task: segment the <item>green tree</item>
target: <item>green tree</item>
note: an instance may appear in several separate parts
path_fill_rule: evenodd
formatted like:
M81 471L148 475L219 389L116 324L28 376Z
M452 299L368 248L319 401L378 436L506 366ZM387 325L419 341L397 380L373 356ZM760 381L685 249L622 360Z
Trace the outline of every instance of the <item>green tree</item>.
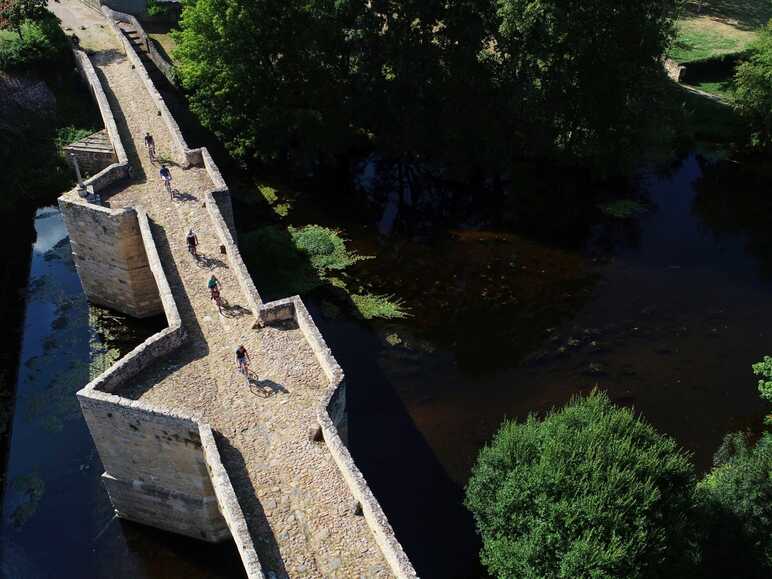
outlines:
M492 574L499 577L541 578L602 578L681 577L680 567L688 562L694 537L689 515L693 506L694 474L690 459L671 438L661 435L627 409L615 407L604 394L595 393L585 398L579 398L540 421L532 415L524 423L505 422L491 444L482 449L467 487L466 504L472 512L483 541L482 560Z
M28 20L37 21L43 19L48 13L46 8L47 4L46 0L3 0L0 4L0 24L4 27L9 27L13 29L18 33L20 40L23 40L22 29L22 24Z
M716 467L698 484L697 493L699 509L702 515L701 526L703 530L703 577L721 579L761 579L769 577L772 572L772 435L766 434L755 446L750 444L746 436L740 433L727 435L722 446L716 454Z
M186 3L182 12L175 53L179 78L188 93L191 107L203 124L214 131L224 142L234 156L246 160L277 161L293 154L307 154L310 164L316 161L315 154L334 154L348 145L350 119L344 103L345 97L344 87L350 65L346 48L348 3L319 0L196 0Z
M658 96L657 81L663 73L661 61L675 34L674 22L678 14L679 0L642 0L634 2L620 2L616 0L497 0L498 27L493 33L489 58L499 80L507 95L510 112L508 118L515 122L511 130L523 132L523 141L533 150L551 152L560 157L613 167L615 160L628 158L635 153L644 124L651 122Z
M749 123L752 133L752 145L762 149L768 149L772 143L772 83L770 79L772 75L772 20L760 32L752 47L749 59L738 66L735 75L735 107L742 116Z

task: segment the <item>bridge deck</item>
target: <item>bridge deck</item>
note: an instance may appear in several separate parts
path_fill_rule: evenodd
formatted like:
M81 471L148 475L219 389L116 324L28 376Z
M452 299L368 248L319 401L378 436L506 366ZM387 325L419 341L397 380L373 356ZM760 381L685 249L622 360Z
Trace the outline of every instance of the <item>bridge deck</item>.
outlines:
M143 137L147 130L153 134L159 154L171 156L171 137L139 78L110 35L108 26L96 31L92 25L88 33L102 45L91 57L106 90L135 177L104 198L113 208L142 205L152 220L154 237L189 339L179 352L143 371L130 387L115 394L186 412L212 425L226 467L242 507L264 569L280 577L384 577L392 575L363 517L354 515L355 503L325 444L311 441L309 431L316 422L314 410L322 395L325 377L301 331L293 326L252 329L254 317L239 304L245 301L235 277L218 250L219 244L202 201L204 192L214 188L204 169L172 166L173 184L180 194L172 201L162 187L157 165L151 164L144 152ZM242 342L251 354L255 377L249 386L235 370L234 349ZM221 280L223 296L231 305L222 316L208 298L207 281L212 272ZM204 259L197 263L186 250L185 235L190 226L196 231ZM68 21L76 12L55 10L65 26L80 27L81 21Z

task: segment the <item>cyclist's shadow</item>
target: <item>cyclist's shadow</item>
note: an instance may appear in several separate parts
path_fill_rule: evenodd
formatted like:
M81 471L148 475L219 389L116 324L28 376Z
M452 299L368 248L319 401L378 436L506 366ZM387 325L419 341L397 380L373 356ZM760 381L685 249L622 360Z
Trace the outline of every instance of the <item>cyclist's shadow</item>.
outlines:
M188 192L182 192L178 189L174 188L176 189L172 189L172 196L175 200L184 202L187 201L197 201L198 199L196 196Z
M263 398L267 398L275 394L280 393L286 394L290 392L283 386L271 380L266 379L262 380L258 379L257 375L250 371L248 379L250 392L254 395Z

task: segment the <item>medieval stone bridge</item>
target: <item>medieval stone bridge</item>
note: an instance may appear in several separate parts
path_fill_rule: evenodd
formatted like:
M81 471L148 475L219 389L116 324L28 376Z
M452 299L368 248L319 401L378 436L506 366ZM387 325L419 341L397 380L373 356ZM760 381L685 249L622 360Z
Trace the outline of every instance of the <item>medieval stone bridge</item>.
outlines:
M249 577L415 577L415 573L378 503L346 450L345 386L342 373L299 297L264 304L242 261L236 244L228 189L207 149L190 149L126 33L138 25L132 17L103 8L101 16L72 0L50 4L65 26L78 31L85 52L75 51L78 65L100 109L114 153L111 164L86 182L92 195L86 198L72 190L59 198L83 287L91 301L138 316L165 314L169 327L145 342L77 394L105 469L103 479L118 516L213 542L234 538ZM159 154L171 158L175 199L164 192L157 165L149 161L142 142L145 131L153 134ZM253 376L248 386L235 368L234 349L242 342L251 353ZM218 276L228 307L220 314L209 298L206 282L211 274ZM198 233L200 260L187 252L185 234L191 227Z

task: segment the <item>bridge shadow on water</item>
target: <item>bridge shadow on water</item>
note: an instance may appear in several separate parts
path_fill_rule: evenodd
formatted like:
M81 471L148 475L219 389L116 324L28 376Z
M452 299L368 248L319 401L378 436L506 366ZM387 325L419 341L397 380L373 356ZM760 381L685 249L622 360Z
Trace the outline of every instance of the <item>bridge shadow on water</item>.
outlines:
M379 367L378 354L383 347L376 334L360 323L341 320L328 321L309 303L314 318L346 374L349 435L348 446L353 457L381 505L418 574L423 578L461 579L487 577L483 567L476 563L481 546L471 515L463 505L463 490L448 475L407 412L393 385Z

